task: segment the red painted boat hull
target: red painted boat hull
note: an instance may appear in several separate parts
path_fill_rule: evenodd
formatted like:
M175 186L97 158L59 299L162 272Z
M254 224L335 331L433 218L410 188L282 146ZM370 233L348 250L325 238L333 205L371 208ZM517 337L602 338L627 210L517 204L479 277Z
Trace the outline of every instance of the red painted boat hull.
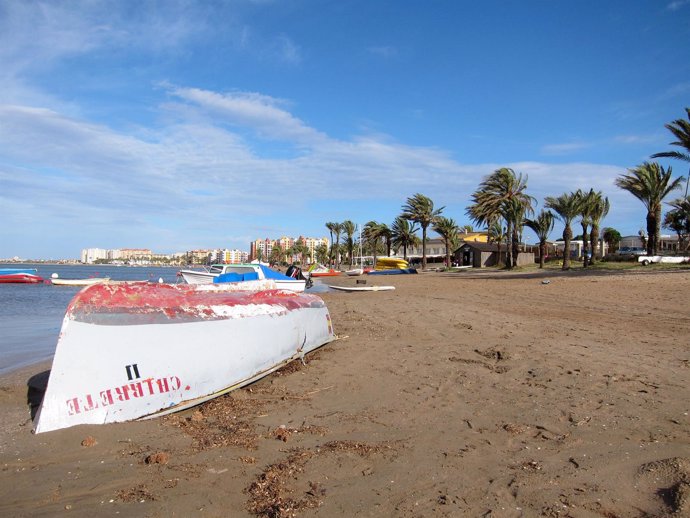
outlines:
M19 273L15 274L10 274L0 275L0 283L41 283L45 280L39 276L31 274L23 273Z

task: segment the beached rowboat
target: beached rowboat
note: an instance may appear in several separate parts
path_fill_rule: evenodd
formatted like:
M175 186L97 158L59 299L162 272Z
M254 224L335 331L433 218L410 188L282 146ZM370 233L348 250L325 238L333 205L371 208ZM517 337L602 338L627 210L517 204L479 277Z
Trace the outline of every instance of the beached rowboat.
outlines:
M135 283L109 283L90 286L80 291L69 304L61 330L46 391L35 421L35 429L37 433L83 424L110 423L166 414L195 405L261 378L285 364L335 339L328 309L319 297L276 289L273 280L208 285L178 285Z

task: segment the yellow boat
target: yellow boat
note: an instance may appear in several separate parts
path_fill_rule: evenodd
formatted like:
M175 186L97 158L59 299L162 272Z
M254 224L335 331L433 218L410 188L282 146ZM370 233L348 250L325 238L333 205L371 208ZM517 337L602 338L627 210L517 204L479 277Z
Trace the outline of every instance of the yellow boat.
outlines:
M407 261L403 259L392 257L383 257L377 259L375 270L405 269L409 268L409 265Z

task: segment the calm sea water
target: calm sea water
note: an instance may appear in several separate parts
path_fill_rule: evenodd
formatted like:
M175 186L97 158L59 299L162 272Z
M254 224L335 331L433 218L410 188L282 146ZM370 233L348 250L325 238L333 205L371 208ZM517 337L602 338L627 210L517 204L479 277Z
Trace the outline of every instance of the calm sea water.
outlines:
M28 365L52 358L65 311L71 299L82 288L47 284L0 284L0 374ZM21 265L17 264L5 265L0 264L0 268L36 268L38 275L49 280L54 272L61 278L109 277L114 280L135 280L158 281L161 277L165 283L176 283L178 267L122 267L102 265Z

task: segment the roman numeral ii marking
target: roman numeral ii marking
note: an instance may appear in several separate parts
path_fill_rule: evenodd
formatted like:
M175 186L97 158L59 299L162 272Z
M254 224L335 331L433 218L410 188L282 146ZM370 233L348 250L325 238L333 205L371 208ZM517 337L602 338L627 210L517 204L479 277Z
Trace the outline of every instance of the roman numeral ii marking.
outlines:
M126 368L127 376L129 381L132 381L133 379L137 379L141 377L139 373L137 364L133 364L131 365L127 365Z

